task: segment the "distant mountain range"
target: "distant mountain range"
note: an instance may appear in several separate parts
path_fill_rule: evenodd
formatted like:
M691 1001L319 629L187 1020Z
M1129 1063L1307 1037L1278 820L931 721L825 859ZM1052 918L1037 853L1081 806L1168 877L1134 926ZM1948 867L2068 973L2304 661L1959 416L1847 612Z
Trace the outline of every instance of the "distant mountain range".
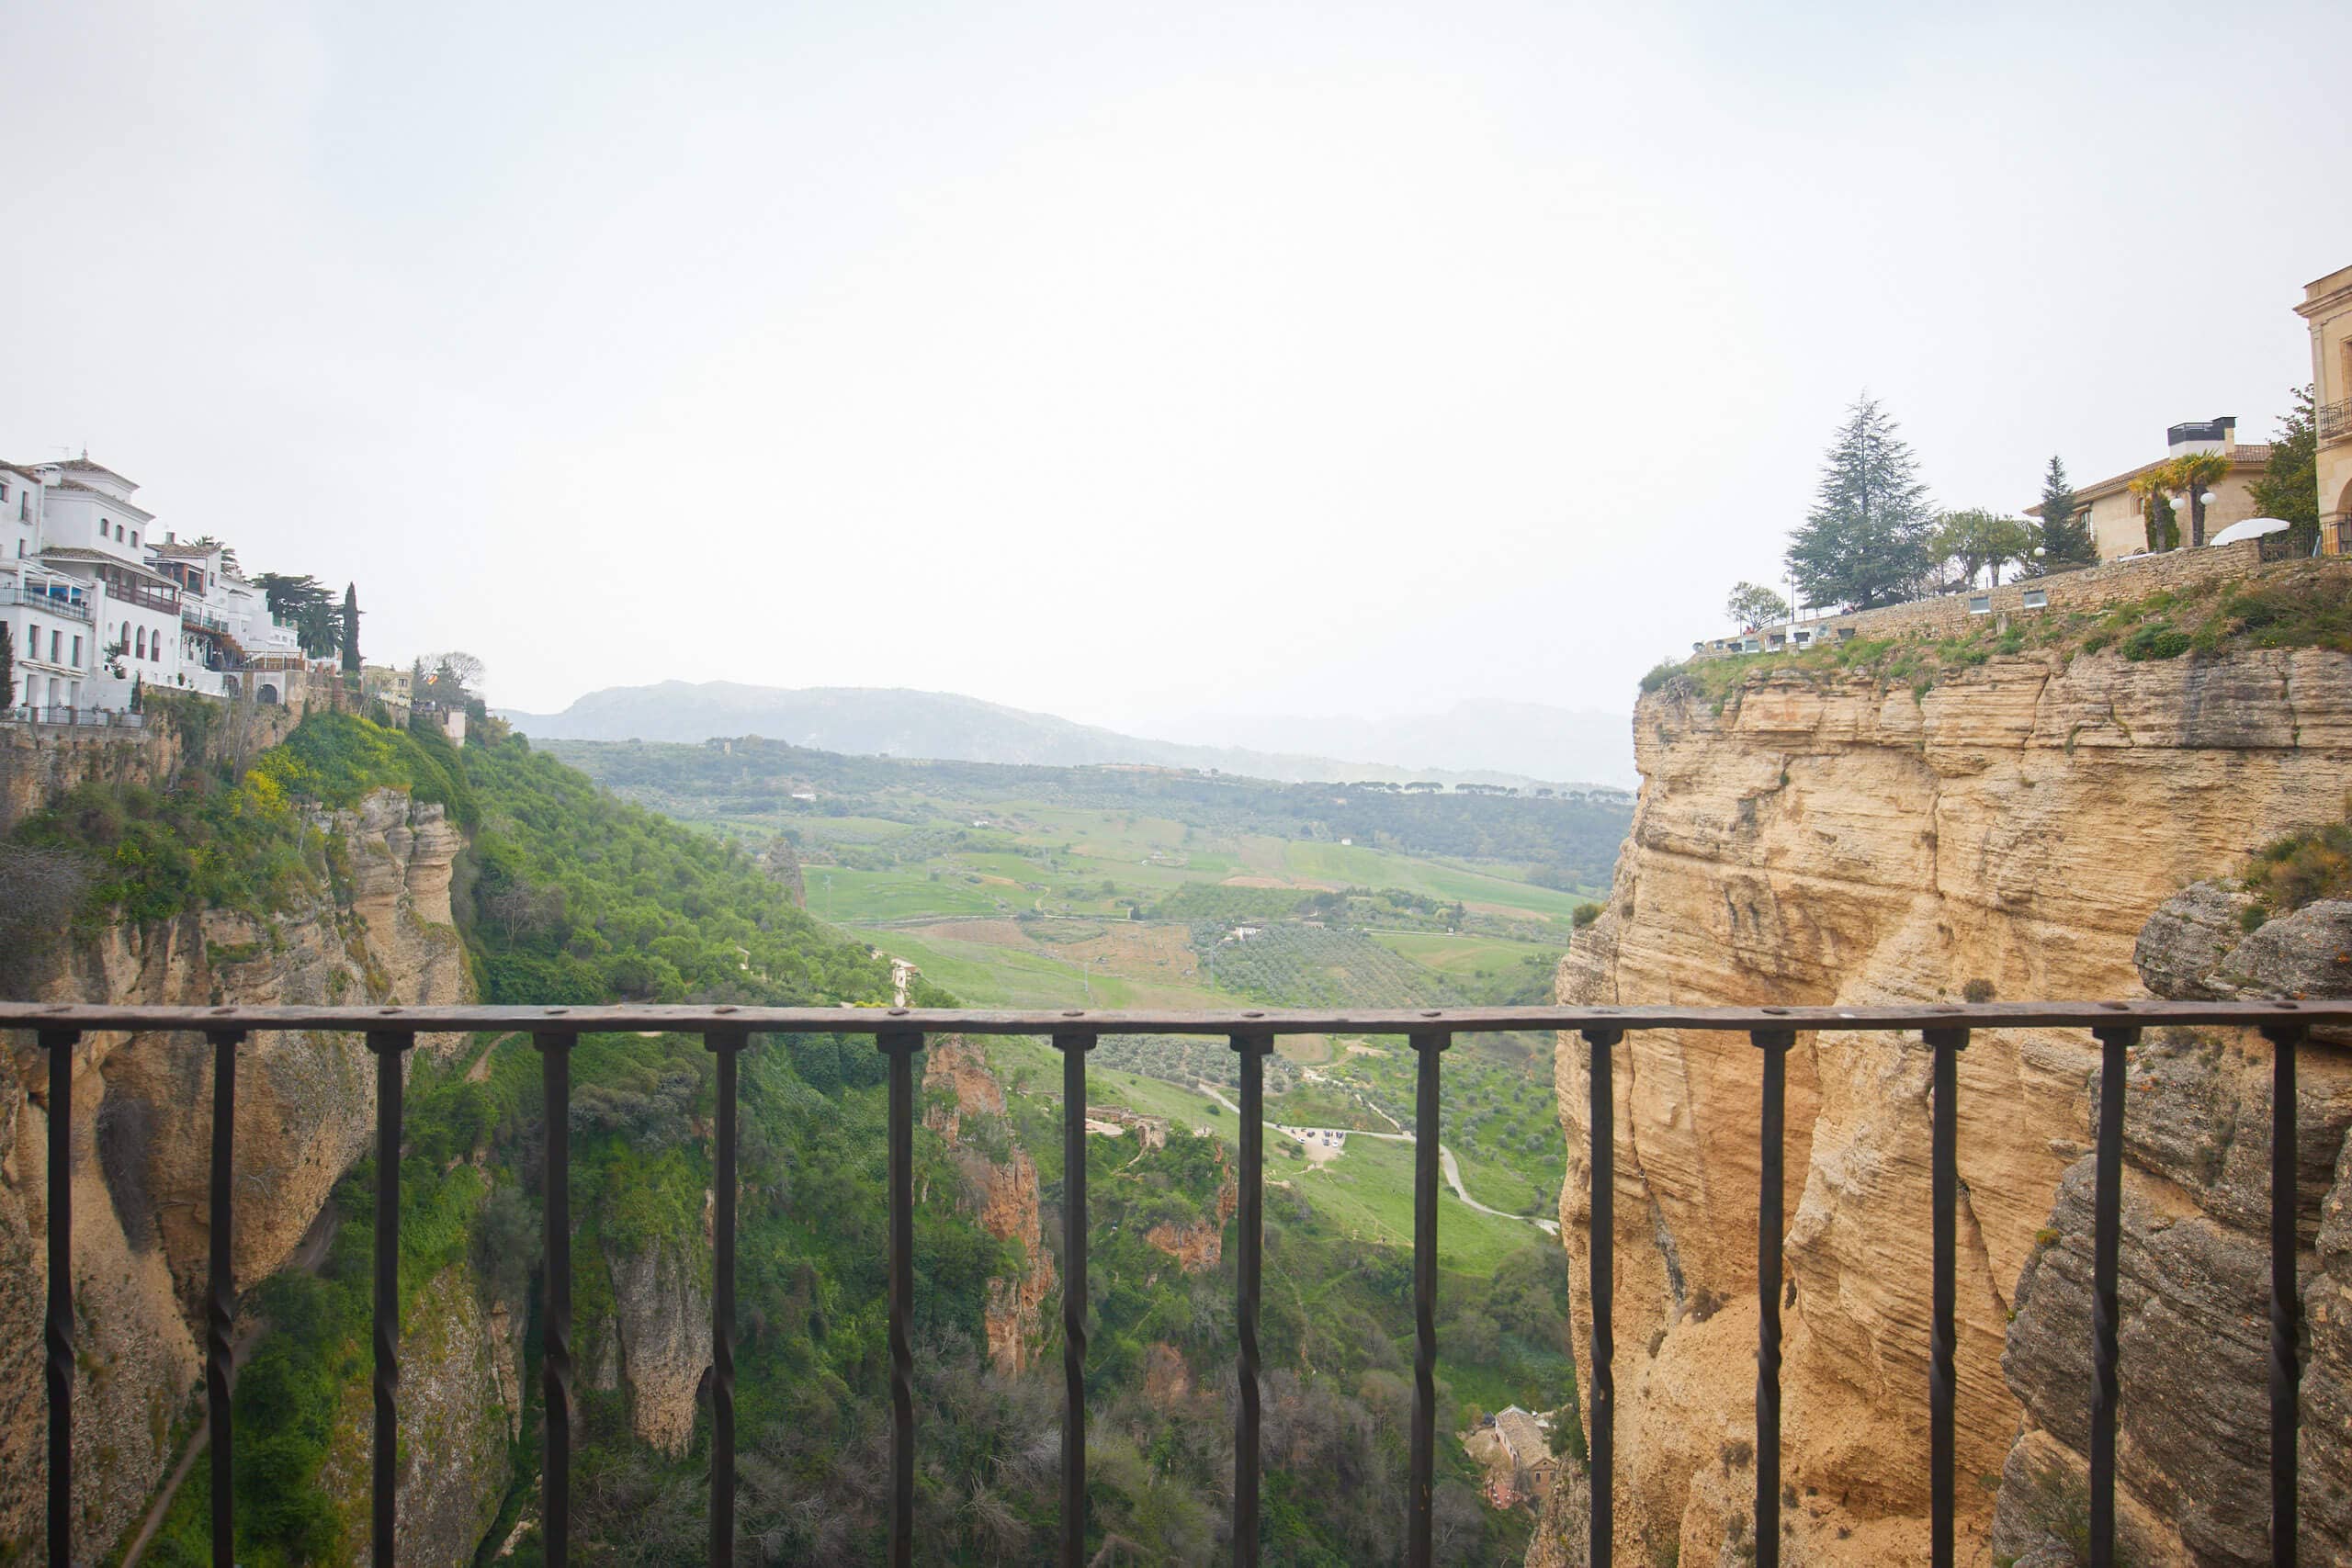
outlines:
M1517 704L1467 702L1442 715L1393 721L1235 719L1227 728L1247 731L1259 746L1223 746L1150 739L953 694L876 688L777 688L723 682L673 682L591 692L557 715L502 712L525 735L546 739L688 741L752 735L842 753L1018 764L1137 763L1233 773L1285 782L1423 779L1454 784L1629 785L1633 780L1630 718Z

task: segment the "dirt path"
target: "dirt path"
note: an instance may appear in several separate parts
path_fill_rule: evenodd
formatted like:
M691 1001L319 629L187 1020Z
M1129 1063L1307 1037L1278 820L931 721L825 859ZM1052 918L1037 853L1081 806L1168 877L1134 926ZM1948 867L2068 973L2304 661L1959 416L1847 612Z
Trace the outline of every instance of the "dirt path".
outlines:
M123 1553L120 1568L137 1568L198 1459L209 1449L209 1410L159 1492L138 1533ZM286 1267L314 1276L322 1265L339 1226L339 1217L332 1204L322 1209ZM232 1345L232 1369L243 1369L268 1325L256 1317Z
M1473 1210L1496 1217L1531 1224L1550 1235L1558 1235L1557 1221L1509 1213L1482 1204L1469 1195L1461 1176L1458 1163L1452 1150L1442 1143L1439 1146L1442 1168L1448 1183L1457 1198ZM1355 1137L1413 1143L1416 1138L1377 1106L1365 1100L1366 1107L1399 1129L1396 1132L1385 1133L1346 1128L1280 1128L1290 1135L1336 1134L1343 1138ZM1195 1083L1198 1090L1238 1116L1241 1109L1227 1099L1217 1087L1203 1079Z

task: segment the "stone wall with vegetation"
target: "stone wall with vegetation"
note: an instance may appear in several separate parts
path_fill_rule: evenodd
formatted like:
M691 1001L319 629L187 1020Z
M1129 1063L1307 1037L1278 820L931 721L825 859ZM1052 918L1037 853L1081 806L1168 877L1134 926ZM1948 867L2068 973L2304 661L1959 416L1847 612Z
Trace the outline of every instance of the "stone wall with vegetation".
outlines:
M2235 581L2307 567L2299 561L2262 562L2260 539L2248 539L2223 546L2172 551L2002 583L1979 594L1957 593L1826 616L1804 624L1822 638L1834 638L1849 630L1858 637L1945 636L1962 632L1988 616L2037 615L2046 612L2099 612L2164 592ZM1719 657L1737 652L1736 639L1713 639L1696 649L1698 657ZM2023 598L2029 591L2047 594L2047 606L2028 607ZM1970 611L1973 596L1989 600L1985 612Z

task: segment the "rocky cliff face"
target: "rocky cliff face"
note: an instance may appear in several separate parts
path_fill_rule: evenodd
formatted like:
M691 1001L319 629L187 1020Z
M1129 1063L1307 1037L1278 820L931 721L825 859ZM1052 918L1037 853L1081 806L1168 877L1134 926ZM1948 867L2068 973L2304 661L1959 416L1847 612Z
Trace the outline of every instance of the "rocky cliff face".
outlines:
M401 1562L447 1568L471 1563L513 1479L509 1443L521 1430L518 1373L523 1303L486 1303L470 1269L460 1263L434 1277L404 1310L400 1391L400 1468L396 1495L395 1528ZM372 1451L372 1402L368 1385L355 1382L346 1392L319 1483L332 1495L350 1501L339 1560L358 1562L368 1555L368 1491Z
M673 1247L658 1246L645 1252L615 1256L608 1260L615 1302L614 1330L618 1376L628 1383L633 1428L646 1443L673 1456L684 1453L691 1439L701 1382L711 1362L711 1308L709 1292L694 1259Z
M1916 694L1870 678L1761 672L1715 705L1685 679L1643 699L1634 716L1642 795L1606 915L1578 938L1559 976L1564 1001L1747 1003L2140 995L2133 945L2148 916L2187 883L2233 871L2268 837L2340 814L2352 743L2352 659L2283 650L2135 664L2109 656L1997 658ZM1826 1033L1802 1038L1790 1061L1784 1430L1792 1553L1821 1564L1925 1560L1928 1061L1916 1042ZM1627 1561L1713 1562L1740 1540L1745 1479L1725 1455L1752 1426L1758 1076L1745 1039L1645 1032L1620 1048L1616 1083L1618 1520ZM1963 1537L1984 1562L1997 1489L2028 1409L2001 1368L2009 1318L2068 1170L2085 1154L2095 1051L2087 1040L2052 1032L1979 1033L1960 1064L1959 1466ZM1556 1078L1572 1160L1561 1206L1581 1341L1589 1213L1584 1047L1564 1040Z
M1160 1222L1145 1232L1145 1241L1174 1259L1182 1272L1191 1276L1217 1267L1221 1261L1223 1232L1238 1208L1238 1185L1233 1170L1225 1162L1222 1145L1217 1149L1222 1179L1209 1211L1189 1224Z
M211 1108L209 1048L199 1035L89 1035L75 1048L75 1256L81 1374L76 1392L76 1486L92 1556L116 1540L154 1485L168 1460L174 1425L201 1372L198 1304L210 1245L206 1224ZM302 908L263 919L217 910L112 931L65 954L34 992L40 998L202 1005L378 1000L424 1005L463 999L468 982L461 944L450 920L449 875L459 839L438 808L386 790L324 821L336 868L330 887ZM237 1113L238 1206L232 1248L241 1289L285 1265L335 1181L372 1140L374 1064L354 1037L270 1033L241 1046ZM0 1060L0 1536L25 1540L40 1529L44 1421L40 1378L46 1126L45 1063L21 1036Z
M924 1121L956 1150L967 1198L984 1230L1001 1241L1018 1241L1026 1265L1010 1276L990 1279L984 1315L989 1361L1001 1372L1014 1376L1030 1367L1045 1337L1043 1304L1057 1282L1054 1265L1043 1244L1037 1171L1029 1155L1014 1144L991 1153L965 1137L966 1122L974 1116L1001 1119L1006 1111L1001 1089L981 1052L957 1035L935 1042L926 1053L924 1089L933 1098Z
M2228 1032L2163 1031L2143 1042L2129 1061L2118 1295L2120 1314L2119 1511L2135 1561L2248 1568L2267 1562L2269 1049ZM2025 1416L2003 1470L1992 1540L1996 1553L2034 1565L2072 1563L2065 1543L2087 1495L2093 1160L2086 1152L2067 1168L2017 1290L2003 1368ZM2346 1373L2352 1365L2352 1263L2345 1218L2352 1190L2352 1055L2341 1039L2320 1038L2299 1055L2297 1123L2305 1255L2301 1269L2309 1339L2299 1456L2303 1539L2322 1561L2337 1561L2352 1544L2352 1427ZM2245 935L2235 915L2247 900L2228 885L2208 882L2169 900L2145 926L2137 951L2149 988L2168 996L2352 994L2352 903L2319 902Z

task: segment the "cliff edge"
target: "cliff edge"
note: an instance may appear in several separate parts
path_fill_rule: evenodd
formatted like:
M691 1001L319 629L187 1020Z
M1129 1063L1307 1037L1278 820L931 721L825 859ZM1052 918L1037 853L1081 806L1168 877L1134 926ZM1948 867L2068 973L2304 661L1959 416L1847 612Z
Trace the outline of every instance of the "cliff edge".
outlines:
M2241 649L2153 660L2051 649L1992 653L1920 679L1825 662L1674 676L1643 697L1634 719L1642 792L1605 915L1578 936L1557 977L1563 1002L1759 1004L2144 995L2132 955L2143 923L2186 884L2241 870L2252 851L2284 831L2340 817L2352 754L2352 655L2318 649ZM1790 1058L1784 1476L1793 1496L1784 1561L1857 1564L1927 1558L1928 1055L1915 1040L1825 1033L1803 1037ZM1756 1315L1757 1071L1746 1039L1650 1031L1628 1039L1616 1075L1618 1540L1629 1562L1714 1562L1746 1537ZM2045 1258L2062 1184L2086 1152L2095 1046L2064 1032L1979 1032L1960 1059L1958 1441L1963 1562L1991 1562L1994 1511L2031 1403L2003 1374L2009 1324L2030 1266ZM1556 1076L1571 1163L1561 1202L1582 1366L1589 1370L1587 1077L1582 1041L1563 1040Z

